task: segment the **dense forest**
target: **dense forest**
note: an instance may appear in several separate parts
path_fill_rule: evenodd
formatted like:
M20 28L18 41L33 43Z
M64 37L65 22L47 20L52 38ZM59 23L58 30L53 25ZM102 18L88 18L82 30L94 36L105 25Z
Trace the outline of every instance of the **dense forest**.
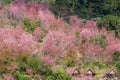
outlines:
M120 0L0 0L0 80L119 80L120 76L120 18Z
M52 9L56 15L64 17L67 16L72 15L76 15L80 17L81 18L87 18L87 19L100 17L104 17L104 16L109 14L113 15L120 16L120 7L119 3L120 5L120 0L56 0L53 5Z

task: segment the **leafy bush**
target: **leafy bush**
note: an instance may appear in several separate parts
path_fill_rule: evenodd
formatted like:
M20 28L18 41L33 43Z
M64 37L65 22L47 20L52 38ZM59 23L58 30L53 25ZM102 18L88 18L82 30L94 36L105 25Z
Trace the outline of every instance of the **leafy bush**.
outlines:
M85 62L82 67L85 69L87 68L98 69L99 68L99 69L107 69L107 68L110 68L110 66L109 65L106 65L106 63L103 62ZM111 66L112 67L112 66Z
M29 67L35 72L38 73L42 75L50 75L51 73L50 66L48 65L37 56L31 56L27 55L23 54L25 55L21 55L17 60L19 64L19 71L21 72L25 72L26 68Z
M33 69L33 71L38 72L40 72L41 66L42 64L40 58L36 57L30 57L27 64L29 64L27 65Z
M120 52L115 52L113 55L113 62L117 63L120 62Z
M48 76L47 80L72 80L72 79L67 73L63 72L56 72L58 73L54 73L52 76Z
M28 0L31 2L44 2L46 0Z
M107 15L103 17L104 18L98 21L98 26L100 27L104 27L108 30L110 31L114 31L116 34L117 36L120 31L120 17L119 16Z
M116 68L120 76L120 63L117 63L116 66Z
M78 58L77 56L78 56L76 53L70 52L68 53L67 54L65 58L64 56L64 58L60 60L60 63L69 67L72 67L76 65L78 61L77 62Z
M28 60L30 56L29 56L25 54L21 54L17 59L17 61L19 65L18 67L20 72L24 72L27 66Z
M51 75L52 71L51 72L51 67L48 65L44 63L43 65L42 63L40 70L40 74L44 76L48 76Z
M22 72L18 72L17 76L17 80L29 80L26 75L26 74Z
M59 68L60 69L56 69L50 76L48 76L46 80L72 80L72 79L63 69Z
M11 2L15 0L0 0L1 3L5 5L9 5L11 3L13 3Z
M105 48L107 46L106 37L107 36L101 35L99 36L97 36L93 38L93 40L96 44L100 45L100 46Z
M35 28L40 27L40 21L38 20L33 20L26 18L23 20L23 28L28 32L32 33L35 29Z

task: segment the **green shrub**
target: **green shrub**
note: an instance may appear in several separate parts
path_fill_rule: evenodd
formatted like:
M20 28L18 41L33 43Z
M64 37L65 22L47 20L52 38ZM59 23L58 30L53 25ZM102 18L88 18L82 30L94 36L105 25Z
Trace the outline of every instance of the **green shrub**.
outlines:
M120 52L118 51L119 52L115 52L113 55L113 62L116 63L120 62Z
M116 63L116 68L120 76L120 62L118 63Z
M44 2L44 0L28 0L31 2Z
M17 76L17 80L29 80L24 72L18 72Z
M44 76L48 76L51 75L52 71L50 66L44 63L44 64L41 65L40 74Z
M52 8L51 6L52 10L54 13L55 14L58 16L65 18L69 16L70 15L76 15L81 18L89 19L91 18L102 17L109 14L115 15L119 15L120 17L120 7L119 9L120 0L55 0L55 2L52 6Z
M90 62L85 62L82 67L85 69L87 68L98 69L98 68L101 69L106 69L111 67L113 66L107 65L107 64L103 62L97 62L99 61L95 62L97 61L92 62L94 61Z
M27 64L28 64L28 66L32 68L35 72L40 72L41 67L42 63L40 60L40 58L36 57L30 57Z
M21 53L21 54L16 60L18 64L18 67L20 72L24 72L27 66L28 61L30 56L27 54L25 54Z
M54 71L53 72L52 74L48 76L46 80L72 80L72 79L64 70L59 67L57 67L59 68Z
M67 73L63 72L55 72L57 73L53 73L53 75L52 79L55 80L72 80L72 79ZM46 79L49 80L51 79Z
M23 20L23 28L28 32L32 33L35 29L35 28L40 27L40 21L38 20L33 20L26 18Z
M27 67L30 67L35 73L40 74L46 76L51 74L51 71L50 66L43 61L38 57L36 56L32 56L25 54L21 54L17 59L18 65L19 63L18 68L20 72L25 72Z
M78 55L74 52L71 51L67 53L66 57L63 58L59 60L59 63L68 67L72 67L76 65L79 59L78 60ZM76 56L77 56L77 57L76 58Z
M108 30L110 31L114 31L116 35L117 36L120 31L120 17L119 16L107 15L103 17L104 18L98 21L98 26L100 27L104 27Z
M107 46L106 37L107 36L101 35L99 36L97 36L92 39L92 41L104 48Z
M8 5L12 3L12 1L15 1L13 0L0 0L1 3L5 5Z

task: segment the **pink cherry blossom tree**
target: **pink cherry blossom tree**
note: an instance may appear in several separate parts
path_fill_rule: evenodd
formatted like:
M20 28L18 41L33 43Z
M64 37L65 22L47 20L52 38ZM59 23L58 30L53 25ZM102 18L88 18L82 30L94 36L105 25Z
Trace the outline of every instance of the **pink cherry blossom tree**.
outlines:
M1 47L2 48L4 48L4 46L9 47L7 48L11 50L13 55L17 55L16 56L20 54L21 50L22 51L26 53L31 53L34 48L35 50L36 46L36 41L32 35L27 33L21 28L18 28L14 29L0 29L0 39L1 43L0 41Z

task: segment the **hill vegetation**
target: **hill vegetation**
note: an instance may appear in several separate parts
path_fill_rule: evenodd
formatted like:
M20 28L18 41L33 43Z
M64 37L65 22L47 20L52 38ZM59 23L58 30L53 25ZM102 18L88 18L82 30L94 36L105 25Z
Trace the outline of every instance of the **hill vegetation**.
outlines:
M94 77L97 79L103 77L106 70L113 68L117 70L120 75L120 40L119 36L120 28L120 20L119 13L120 9L119 0L81 0L47 0L50 2L46 2L39 0L29 0L31 1L23 0L1 0L0 9L0 80L74 80L69 74L71 68L79 67L83 73L87 69L90 67L94 70L96 70L99 74ZM88 19L94 17L104 17L98 21L88 20L84 23L79 17ZM65 16L69 16L68 21L64 20ZM110 13L112 15L106 15ZM75 16L72 15L79 15Z

